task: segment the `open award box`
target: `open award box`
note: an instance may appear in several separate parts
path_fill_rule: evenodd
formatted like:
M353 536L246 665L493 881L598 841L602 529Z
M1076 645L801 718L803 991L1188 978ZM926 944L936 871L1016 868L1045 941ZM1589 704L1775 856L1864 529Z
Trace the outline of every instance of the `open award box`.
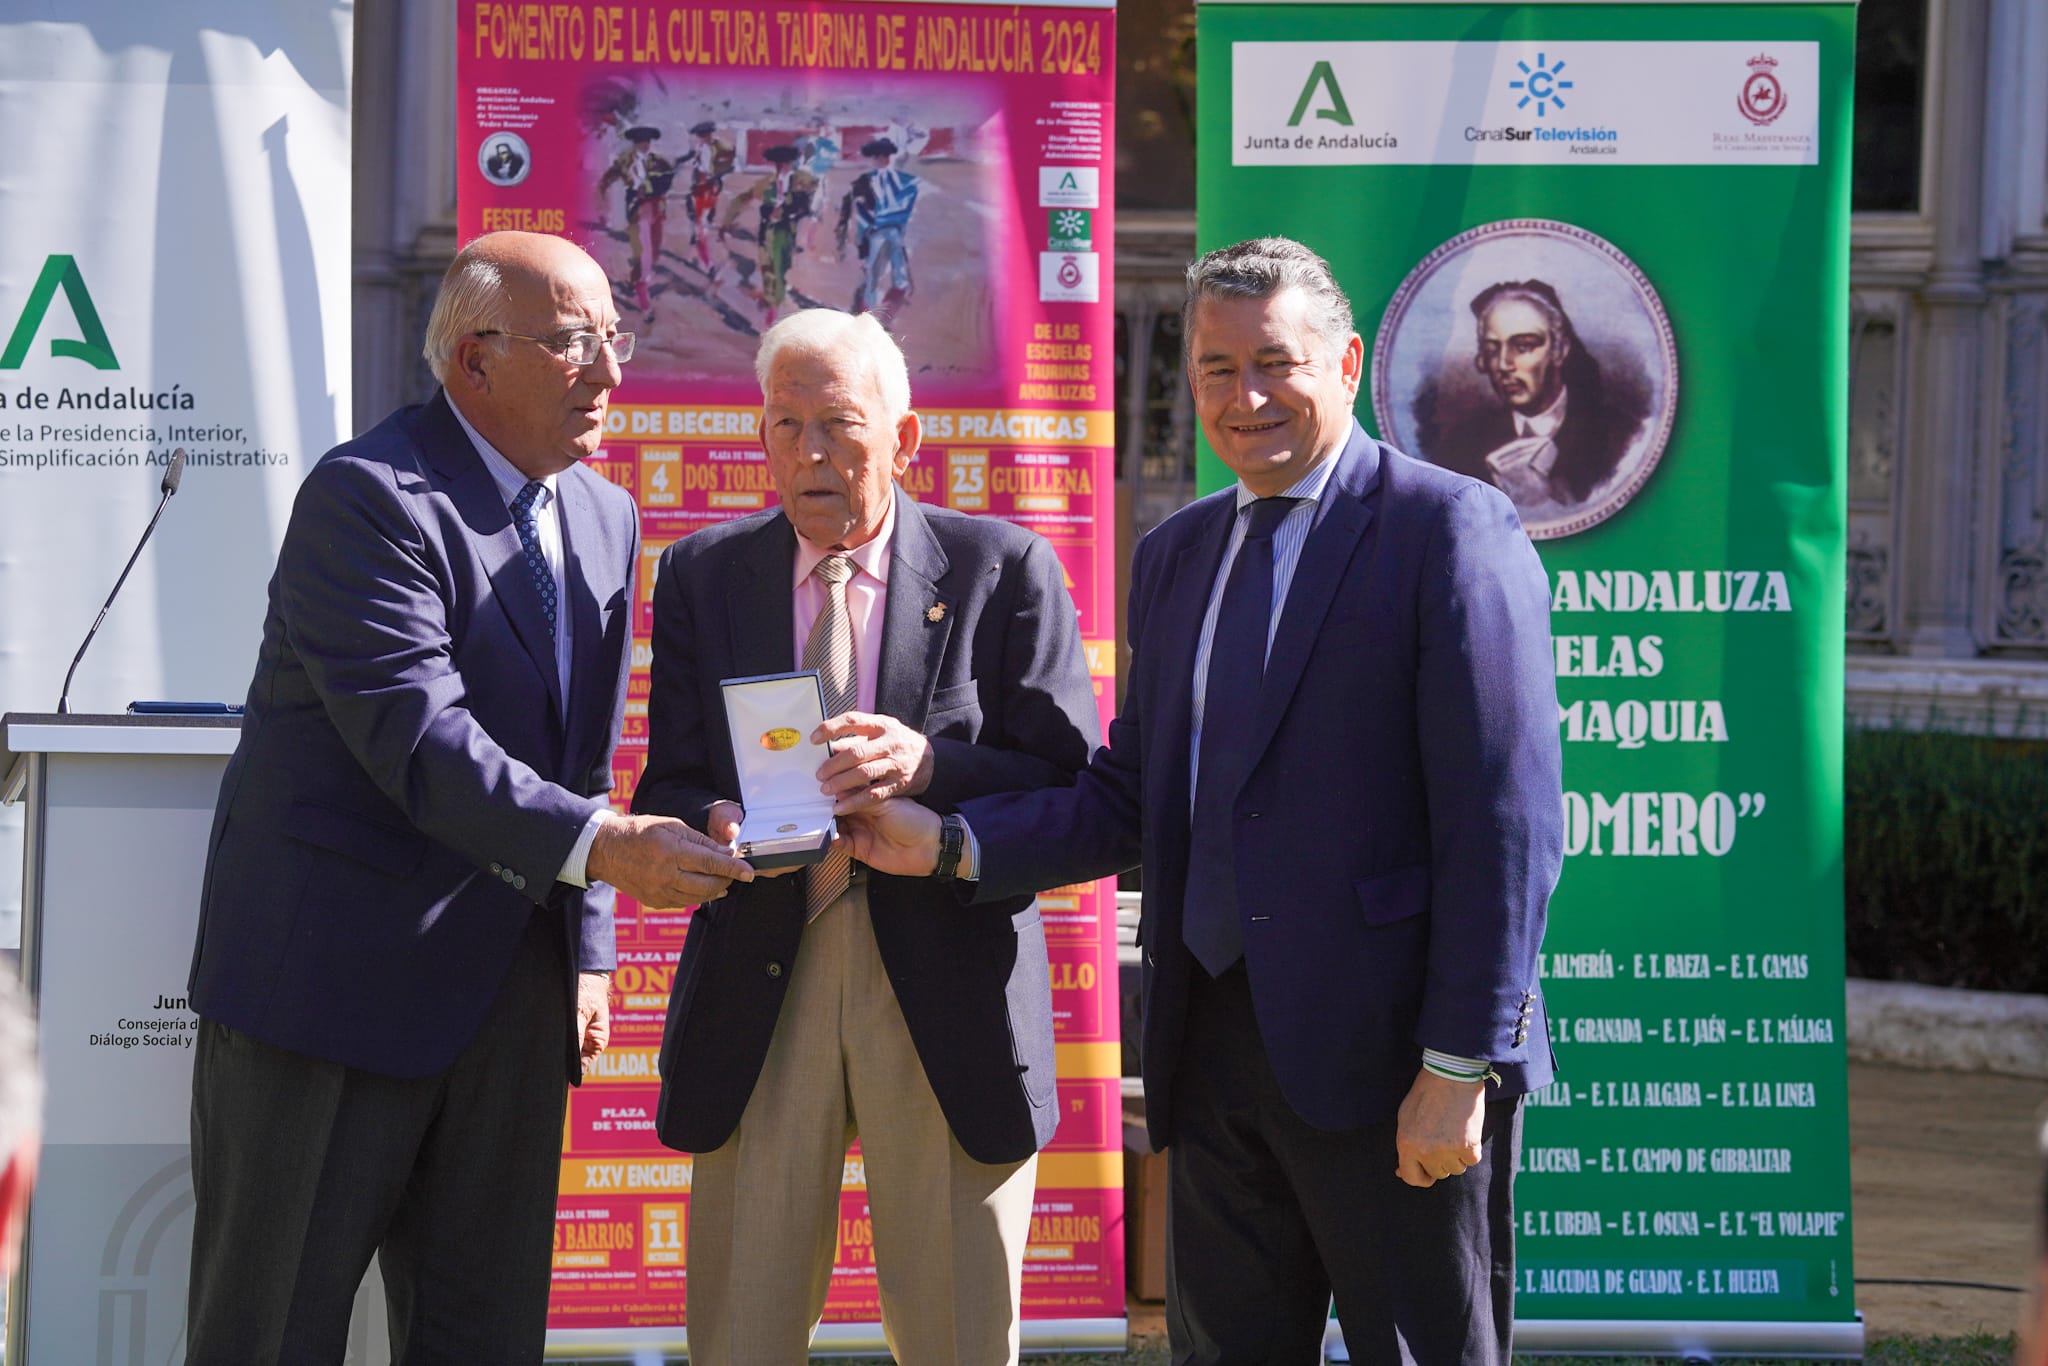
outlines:
M738 855L757 869L766 870L812 864L822 860L836 832L831 797L821 793L816 773L827 751L809 742L811 734L824 719L822 692L816 670L724 680L720 681L745 815L738 837Z

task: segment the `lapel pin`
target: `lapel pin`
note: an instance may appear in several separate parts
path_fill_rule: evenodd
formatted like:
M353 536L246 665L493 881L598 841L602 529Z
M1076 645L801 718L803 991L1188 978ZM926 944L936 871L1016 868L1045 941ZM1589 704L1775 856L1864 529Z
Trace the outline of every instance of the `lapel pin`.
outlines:
M946 610L944 603L936 603L928 608L925 615L928 622L937 623L943 620Z

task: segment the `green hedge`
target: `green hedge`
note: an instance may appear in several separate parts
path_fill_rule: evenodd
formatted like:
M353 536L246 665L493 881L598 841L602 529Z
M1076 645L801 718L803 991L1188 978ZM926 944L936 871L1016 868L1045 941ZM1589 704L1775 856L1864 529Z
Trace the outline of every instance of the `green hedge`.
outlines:
M2048 743L1918 732L1851 729L1845 756L1845 865L1848 968L1853 976L1992 990L2048 992Z

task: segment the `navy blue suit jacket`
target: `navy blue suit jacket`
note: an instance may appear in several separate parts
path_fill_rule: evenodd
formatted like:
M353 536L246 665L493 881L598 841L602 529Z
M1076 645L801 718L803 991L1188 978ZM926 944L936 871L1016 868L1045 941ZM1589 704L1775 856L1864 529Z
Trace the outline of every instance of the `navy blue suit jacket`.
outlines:
M537 906L555 907L565 921L569 963L582 970L610 969L615 962L610 888L577 889L553 880L592 811L606 802L625 692L638 523L630 496L580 465L556 478L575 657L565 700L542 607L500 490L442 394L325 455L299 490L269 588L269 607L238 746L225 771L212 834L189 992L197 1013L284 1048L392 1076L426 1076L450 1066L481 1024Z
M944 813L972 795L1070 783L1100 738L1100 719L1072 604L1056 554L1043 538L1003 522L920 505L898 490L875 707L933 739L933 783L918 800ZM868 890L875 937L926 1076L955 1136L969 1156L986 1163L1020 1161L1049 1141L1058 1123L1051 996L1043 928L1029 890L965 908L948 883L874 875ZM740 797L719 680L792 670L795 531L777 508L678 540L662 555L655 590L649 760L635 793L634 810L676 815L703 830L713 803ZM765 1058L804 928L803 878L792 876L734 884L726 897L697 909L677 968L661 1054L660 1137L671 1147L696 1153L716 1149L735 1131Z
M1305 1121L1333 1131L1391 1119L1418 1072L1422 1047L1493 1061L1504 1097L1548 1084L1552 1064L1536 971L1547 903L1561 865L1560 753L1545 575L1508 499L1491 487L1404 456L1353 428L1292 581L1253 716L1207 716L1205 724L1249 727L1256 760L1234 802L1235 871L1247 966L1264 1045L1283 1093ZM1192 957L1180 938L1190 830L1191 685L1197 638L1235 514L1235 487L1186 507L1143 540L1134 561L1128 616L1134 666L1106 747L1071 790L1002 796L962 805L980 844L979 897L1004 896L1108 873L1143 859L1146 1114L1154 1144L1168 1143Z

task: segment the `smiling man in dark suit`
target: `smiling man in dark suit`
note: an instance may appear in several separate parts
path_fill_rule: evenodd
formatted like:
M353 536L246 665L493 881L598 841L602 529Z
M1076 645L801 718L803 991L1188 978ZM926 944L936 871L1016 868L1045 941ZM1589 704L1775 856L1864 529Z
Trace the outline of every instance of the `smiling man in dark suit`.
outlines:
M1028 892L966 910L943 881L871 875L839 854L792 876L759 879L698 910L679 962L661 1055L660 1137L696 1157L689 1214L691 1360L704 1366L801 1363L824 1306L837 1243L844 1158L851 1138L862 1144L884 1332L902 1366L996 1366L1019 1353L1022 1267L1039 1150L1057 1127L1051 999L1044 933ZM968 796L1069 783L1099 738L1099 716L1062 568L1046 540L1006 522L917 505L897 486L922 438L901 351L874 318L817 309L794 314L764 335L755 365L764 395L761 440L780 507L686 537L663 553L655 594L649 757L634 809L675 814L724 841L741 820L733 746L757 742L727 733L720 679L817 668L828 718L817 734L820 784L849 810L906 794L947 812Z
M1351 416L1364 356L1347 301L1320 257L1288 239L1258 239L1210 253L1188 270L1187 373L1205 436L1239 481L1168 519L1138 547L1128 610L1134 669L1108 744L1072 788L968 801L950 818L899 800L844 820L855 856L896 873L931 872L957 843L978 900L1099 876L1143 857L1146 1117L1154 1143L1170 1148L1168 1324L1176 1363L1316 1363L1332 1292L1353 1362L1505 1363L1512 1321L1512 1178L1520 1096L1552 1075L1536 968L1547 903L1561 862L1560 755L1544 573L1509 501L1493 488L1409 458L1368 437Z
M622 716L638 527L630 498L579 463L601 444L608 395L632 349L598 265L562 238L503 232L470 243L451 264L428 327L426 353L443 390L325 456L301 487L281 548L239 745L225 772L209 854L190 994L199 1016L193 1107L194 1243L186 1360L197 1366L340 1361L355 1292L376 1253L387 1289L394 1360L404 1365L526 1366L543 1351L565 1089L607 1041L613 885L654 906L689 905L752 871L680 821L612 815L610 757Z

